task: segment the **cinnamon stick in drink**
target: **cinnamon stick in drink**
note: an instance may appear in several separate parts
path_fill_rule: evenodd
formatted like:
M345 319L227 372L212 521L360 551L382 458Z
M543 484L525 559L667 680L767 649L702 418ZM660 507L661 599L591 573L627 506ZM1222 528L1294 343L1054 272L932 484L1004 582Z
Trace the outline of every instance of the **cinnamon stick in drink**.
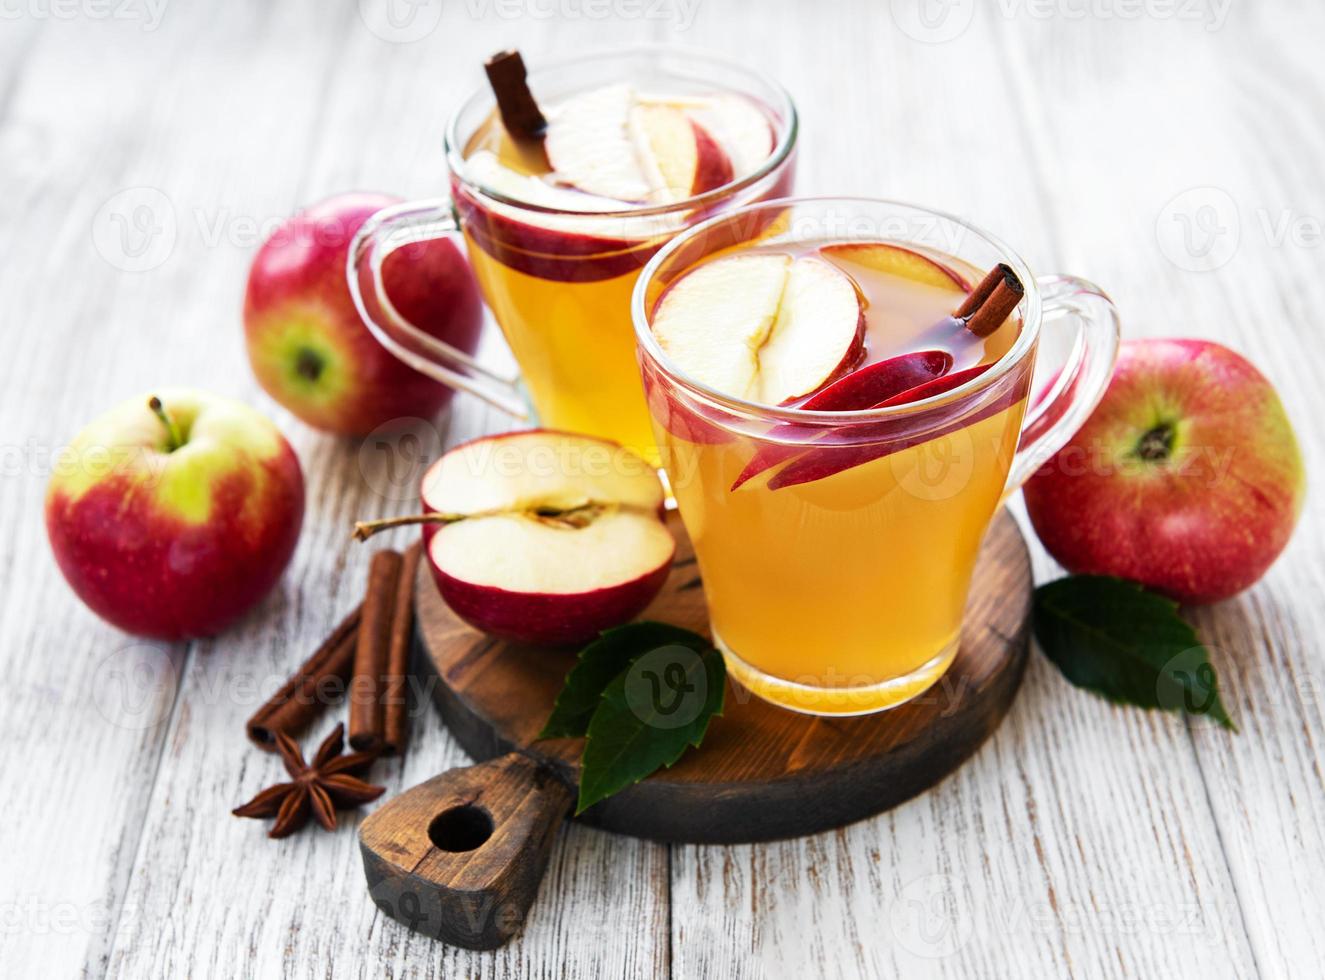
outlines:
M294 734L307 726L326 707L327 699L333 693L328 689L333 683L339 686L349 681L353 668L362 606L354 609L272 697L258 709L246 724L246 731L252 743L267 751L276 751L276 733Z
M370 751L382 748L384 741L385 719L383 693L397 593L400 583L402 555L392 549L375 553L370 564L368 587L363 603L350 689L349 742L356 751Z
M515 50L506 50L492 56L485 63L485 71L497 102L503 124L509 134L516 140L541 141L546 131L547 121L536 102L527 84L525 67L519 52Z
M390 635L384 695L384 751L388 754L403 753L409 722L408 693L409 661L414 619L413 590L422 551L422 542L416 542L405 551L400 577Z
M984 337L994 332L1008 317L1024 295L1024 287L1012 269L1004 263L998 263L984 278L966 298L953 314L954 318L964 320L966 328L979 337Z

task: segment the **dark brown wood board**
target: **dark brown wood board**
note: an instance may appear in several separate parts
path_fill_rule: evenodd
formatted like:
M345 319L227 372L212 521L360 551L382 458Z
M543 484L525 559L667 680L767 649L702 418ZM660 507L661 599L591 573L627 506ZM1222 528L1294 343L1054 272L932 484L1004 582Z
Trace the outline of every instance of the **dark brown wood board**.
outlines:
M961 648L946 676L922 696L904 706L872 716L837 718L807 716L770 705L729 681L724 715L713 720L701 750L690 750L672 767L590 809L581 820L616 832L665 841L733 843L797 836L835 827L894 806L939 781L975 751L1002 719L1018 688L1026 657L1032 581L1028 554L1015 520L1002 510L988 534L973 581ZM578 775L579 738L534 743L576 653L523 646L483 635L456 619L437 592L427 568L421 566L416 585L417 621L424 654L420 667L448 726L470 755L481 761L526 747L574 785ZM670 579L645 616L707 633L707 614L693 551L679 521L672 517L679 548Z
M729 681L724 714L713 720L700 750L688 750L677 764L590 808L579 819L616 832L665 841L712 843L746 842L803 835L839 826L896 805L935 784L973 753L1003 718L1019 687L1027 655L1032 578L1027 549L1014 519L1001 510L986 539L973 580L960 649L947 674L925 694L900 707L877 715L849 718L812 717L771 706ZM416 619L422 654L419 668L454 735L480 765L450 770L396 797L365 820L359 835L369 889L380 908L423 932L471 948L494 948L518 931L537 890L556 826L571 811L582 739L535 740L576 657L573 651L528 647L477 632L454 616L440 596L424 563L415 582ZM706 633L707 615L692 547L678 519L670 517L679 545L669 581L644 616Z

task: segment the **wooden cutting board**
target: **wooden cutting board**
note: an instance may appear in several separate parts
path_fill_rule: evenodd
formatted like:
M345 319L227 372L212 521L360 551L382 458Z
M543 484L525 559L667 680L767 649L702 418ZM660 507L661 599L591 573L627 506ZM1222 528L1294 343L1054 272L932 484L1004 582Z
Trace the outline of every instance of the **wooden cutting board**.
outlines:
M724 715L713 720L700 750L689 750L677 764L593 807L578 819L615 832L664 841L711 843L749 842L814 833L883 811L934 785L969 757L1001 721L1019 688L1028 650L1032 576L1026 544L1010 514L1000 510L988 534L975 572L959 651L948 673L929 691L904 706L879 714L853 718L811 717L772 706L729 682ZM363 822L361 841L371 892L381 908L416 928L452 942L479 948L497 946L517 930L537 888L557 826L572 808L581 739L535 741L576 653L524 646L479 633L455 618L437 591L425 562L416 583L416 615L421 656L416 668L457 740L481 765L446 772L392 800ZM671 517L679 546L670 579L645 616L707 633L707 614L693 550L678 519Z

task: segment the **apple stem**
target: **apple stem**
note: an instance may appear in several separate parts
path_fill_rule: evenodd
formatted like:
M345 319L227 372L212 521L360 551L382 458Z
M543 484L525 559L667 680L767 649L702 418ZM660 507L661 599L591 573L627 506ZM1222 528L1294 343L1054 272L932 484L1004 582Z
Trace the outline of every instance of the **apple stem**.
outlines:
M354 540L365 541L382 531L398 527L420 524L438 524L445 525L473 518L488 517L506 514L524 514L546 524L573 529L581 529L588 526L599 516L609 510L645 510L626 504L607 504L589 500L567 507L504 508L465 514L433 512L356 522L353 534Z
M167 452L173 452L181 446L183 442L178 426L159 398L154 395L149 399L148 406L161 421L167 432Z
M379 532L397 527L419 524L450 524L464 519L465 515L447 514L430 512L422 514L399 516L355 523L353 538L359 541L365 541Z

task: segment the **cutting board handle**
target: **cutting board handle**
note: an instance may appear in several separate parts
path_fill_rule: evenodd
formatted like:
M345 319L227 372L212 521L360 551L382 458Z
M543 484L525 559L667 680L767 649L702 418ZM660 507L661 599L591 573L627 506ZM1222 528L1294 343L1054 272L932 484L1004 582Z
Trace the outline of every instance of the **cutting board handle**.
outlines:
M449 770L392 799L365 819L358 834L370 896L384 912L418 931L470 949L493 949L503 944L522 927L546 867L557 828L570 811L575 794L554 771L520 752L513 752L481 764Z

